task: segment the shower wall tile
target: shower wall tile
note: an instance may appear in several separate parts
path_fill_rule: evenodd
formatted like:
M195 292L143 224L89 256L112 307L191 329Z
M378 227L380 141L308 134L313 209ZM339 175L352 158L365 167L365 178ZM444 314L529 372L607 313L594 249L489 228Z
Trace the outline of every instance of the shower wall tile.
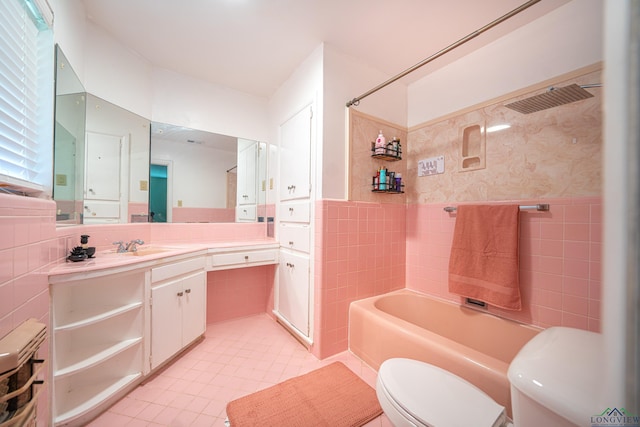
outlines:
M509 202L524 205L549 202L551 211L547 212L526 211L520 214L520 286L524 310L517 312L490 307L489 311L500 316L541 327L558 326L569 326L596 331L601 331L601 245L599 241L601 225L601 200L596 197L543 199L537 201L525 200ZM407 205L406 260L406 288L462 304L462 298L448 291L448 263L456 215L447 213L442 209L448 204ZM589 212L589 217L579 214L580 221L587 221L586 226L587 233L563 233L568 227L567 220L576 220L576 216L566 212ZM555 230L561 233L547 233L539 230Z
M403 288L405 283L406 242L406 209L403 205L349 201L321 200L316 203L315 213L314 282L314 344L311 351L318 357L323 358L347 349L348 325L348 307L352 301Z
M490 202L531 198L568 198L598 197L601 191L602 119L602 89L588 89L594 96L588 99L526 115L508 109L504 105L518 98L501 102L410 129L407 138L407 172L404 176L408 204L474 202ZM468 171L461 167L462 147L461 131L470 124L482 123L486 141L486 166L482 169ZM443 174L417 177L417 160L443 155L445 159L445 170ZM587 224L589 204L576 204L557 214L567 216L567 221L573 224ZM557 81L552 85L563 86L573 83L583 84L601 81L600 72L593 72L568 81ZM485 131L493 125L510 125L507 129L489 133ZM520 98L544 92L538 91L524 95Z

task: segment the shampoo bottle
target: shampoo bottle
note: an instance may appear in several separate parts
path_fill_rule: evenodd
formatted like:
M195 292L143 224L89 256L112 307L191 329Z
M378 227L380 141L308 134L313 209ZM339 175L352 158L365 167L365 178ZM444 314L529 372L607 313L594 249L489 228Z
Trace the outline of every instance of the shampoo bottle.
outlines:
M382 133L381 129L375 143L375 154L383 154L385 153L386 145L386 139Z
M386 185L387 178L386 174L387 170L382 168L380 170L380 186L379 184L380 190L386 190L387 188L387 183Z

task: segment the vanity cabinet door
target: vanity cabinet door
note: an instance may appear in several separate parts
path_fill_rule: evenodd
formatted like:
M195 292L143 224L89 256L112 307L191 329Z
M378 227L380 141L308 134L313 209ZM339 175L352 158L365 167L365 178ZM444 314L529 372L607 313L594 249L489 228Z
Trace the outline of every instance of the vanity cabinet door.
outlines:
M151 289L152 304L151 309L151 369L155 368L161 364L174 354L180 350L182 343L182 320L181 303L182 297L179 295L182 291L182 285L181 280L174 280Z
M151 289L151 370L157 367L188 345L204 333L206 326L206 274L203 270L195 273L168 281Z
M188 277L183 280L183 286L184 294L181 299L182 311L182 346L186 346L192 342L205 332L206 328L206 272L201 272Z

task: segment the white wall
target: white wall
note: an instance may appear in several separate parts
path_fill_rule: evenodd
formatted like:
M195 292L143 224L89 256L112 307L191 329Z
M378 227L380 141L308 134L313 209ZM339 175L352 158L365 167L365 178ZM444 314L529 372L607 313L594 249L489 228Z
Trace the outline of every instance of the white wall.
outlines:
M411 127L462 109L526 87L571 71L602 61L602 16L603 0L574 0L500 39L430 74L417 82L410 85L408 91L408 126Z
M182 200L183 207L198 208L226 208L226 170L236 165L236 152L215 149L199 144L181 143L180 149L176 149L177 142L154 138L154 143L152 163L158 160L172 161L172 174L169 178L172 186L172 200L167 200L172 207L178 207L177 200Z
M322 91L323 83L323 72L322 67L324 46L320 45L301 63L286 82L282 84L270 99L268 104L269 118L269 141L278 143L280 125L308 105L313 103L313 107L312 148L317 151L312 155L317 159L322 157L321 151L322 131L316 124L323 123ZM315 183L315 165L312 164L312 189L317 198L322 197L318 187ZM279 188L279 176L273 186ZM280 170L287 165L279 165Z
M120 43L99 27L89 21L86 25L85 60L84 66L85 72L84 86L86 91L94 95L148 119L151 115L151 102L153 90L151 82L152 65L138 54Z
M267 99L251 95L222 86L206 82L164 69L154 68L152 75L153 94L152 103L152 120L157 122L168 123L221 134L260 141L268 141Z
M155 68L140 54L131 50L117 41L102 29L86 19L84 7L80 0L51 0L55 15L54 35L85 88L90 93L148 119L233 136L265 141L268 137L267 110L267 100L162 69Z
M346 171L348 160L348 127L346 109L347 102L390 78L390 77L348 55L342 53L325 43L323 66L324 82L323 101L324 105L323 140L323 152L318 167L322 172L321 193L323 198L338 199L346 199L347 195ZM362 100L359 106L351 108L379 117L396 124L403 125L407 122L407 89L404 84L397 82Z
M84 65L85 39L86 27L85 10L83 4L77 0L49 0L55 16L54 21L54 42L59 44L68 60L72 65L79 78L83 83L85 74Z

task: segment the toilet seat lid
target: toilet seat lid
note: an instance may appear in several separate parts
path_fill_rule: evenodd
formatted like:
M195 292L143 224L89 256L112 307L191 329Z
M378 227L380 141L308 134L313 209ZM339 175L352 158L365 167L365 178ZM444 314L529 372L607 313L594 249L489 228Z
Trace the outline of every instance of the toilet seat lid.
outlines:
M427 426L449 427L458 426L490 427L500 425L506 420L505 408L497 403L477 387L463 379L438 367L419 361L401 358L394 358L384 361L378 372L379 382L384 388L387 395L400 407Z

